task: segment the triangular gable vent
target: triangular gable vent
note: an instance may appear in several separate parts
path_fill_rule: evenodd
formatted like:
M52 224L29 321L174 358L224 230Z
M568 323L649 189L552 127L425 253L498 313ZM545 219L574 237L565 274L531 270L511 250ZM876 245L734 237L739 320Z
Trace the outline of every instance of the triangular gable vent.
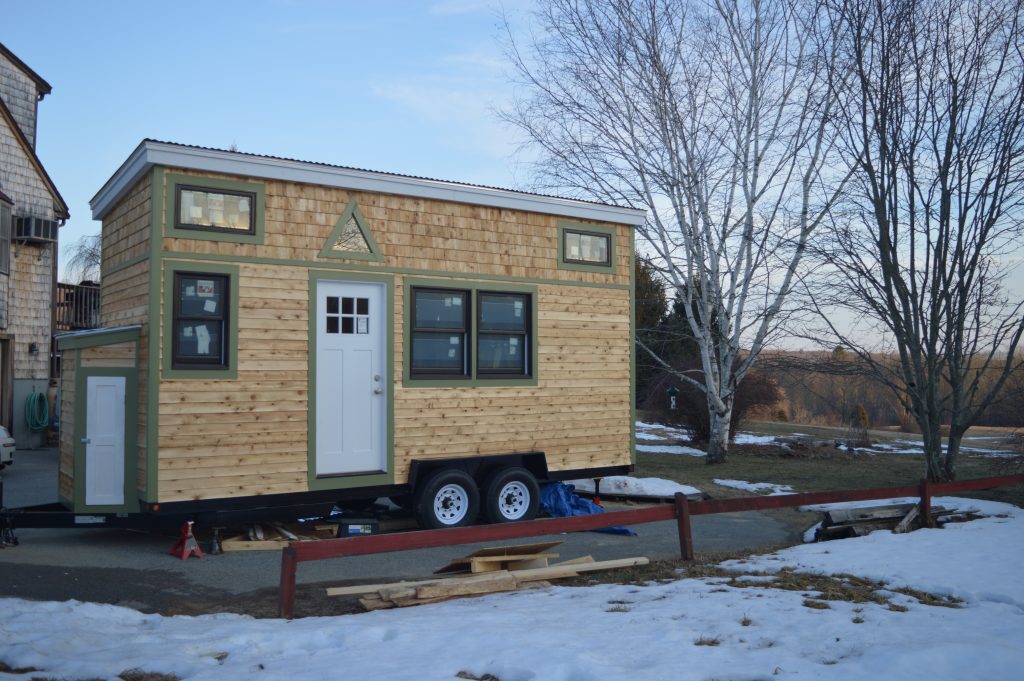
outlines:
M382 261L382 256L364 217L353 198L348 205L332 231L320 253L320 257Z

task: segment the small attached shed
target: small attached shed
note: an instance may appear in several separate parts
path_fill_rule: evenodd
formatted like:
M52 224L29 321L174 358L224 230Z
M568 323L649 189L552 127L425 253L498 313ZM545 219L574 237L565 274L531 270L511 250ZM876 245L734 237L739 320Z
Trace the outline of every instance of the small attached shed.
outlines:
M64 362L60 497L74 511L218 508L406 495L440 509L434 525L468 523L479 502L493 520L527 518L535 479L562 479L624 472L632 468L634 447L633 228L645 215L634 209L540 195L146 140L128 158L92 200L93 217L102 221L101 330L59 337ZM503 492L508 513L493 510ZM119 441L100 455L100 441ZM452 486L464 496L440 498ZM448 501L463 506L445 516Z

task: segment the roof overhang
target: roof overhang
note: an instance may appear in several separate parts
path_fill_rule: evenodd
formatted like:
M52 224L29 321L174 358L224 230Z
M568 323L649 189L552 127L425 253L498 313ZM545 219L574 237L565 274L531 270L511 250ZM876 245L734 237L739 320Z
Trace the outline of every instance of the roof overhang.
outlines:
M144 140L90 201L94 220L102 219L141 176L155 166L178 168L230 175L326 186L358 191L367 191L542 213L587 220L633 225L643 224L646 212L634 208L600 204L571 199L530 194L515 191L420 178L221 150L195 147Z

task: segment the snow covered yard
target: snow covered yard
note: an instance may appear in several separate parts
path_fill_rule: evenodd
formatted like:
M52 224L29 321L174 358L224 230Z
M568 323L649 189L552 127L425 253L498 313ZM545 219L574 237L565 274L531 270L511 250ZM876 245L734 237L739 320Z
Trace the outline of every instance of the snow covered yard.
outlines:
M688 679L1015 679L1024 663L1024 583L1018 571L1024 559L1024 512L1011 506L987 504L984 511L1003 515L959 525L898 535L879 531L866 537L792 548L770 555L729 562L709 576L680 579L662 584L558 587L358 615L292 621L256 620L244 616L163 617L105 605L0 600L0 660L10 666L40 670L19 675L0 674L0 678L25 680L38 676L70 679L111 678L130 667L177 675L182 679L376 679L422 681L493 677L503 681L570 681ZM963 600L959 608L926 604L902 586ZM803 577L791 571L853 575L887 583L883 586L849 578ZM864 599L840 600L844 584L855 582Z

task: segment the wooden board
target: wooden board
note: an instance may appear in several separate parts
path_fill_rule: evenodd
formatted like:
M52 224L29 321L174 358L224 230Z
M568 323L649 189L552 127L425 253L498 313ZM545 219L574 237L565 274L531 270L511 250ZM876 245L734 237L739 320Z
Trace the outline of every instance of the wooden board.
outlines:
M434 574L442 574L470 570L474 559L486 559L477 562L482 565L488 559L499 562L511 560L526 560L537 556L563 543L560 541L529 544L491 547L478 550L467 556L452 560L448 565L434 571Z

